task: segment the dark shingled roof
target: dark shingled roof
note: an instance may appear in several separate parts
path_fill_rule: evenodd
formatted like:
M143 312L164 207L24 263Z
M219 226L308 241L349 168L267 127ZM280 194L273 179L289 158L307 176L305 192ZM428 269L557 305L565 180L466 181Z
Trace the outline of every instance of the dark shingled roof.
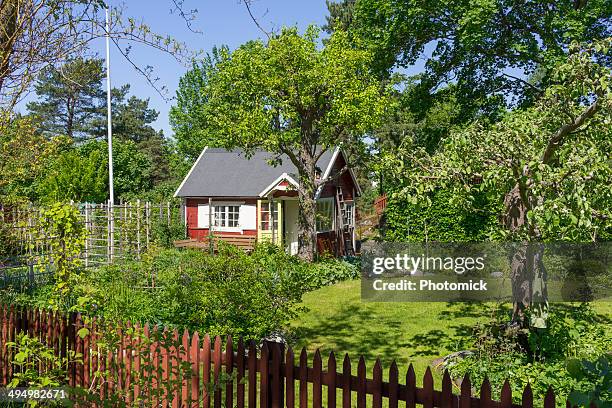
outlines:
M286 156L281 156L282 164L275 167L271 166L268 161L276 157L268 152L256 151L248 160L242 150L228 150L220 148L207 148L196 162L191 170L175 194L178 197L207 197L211 196L224 197L256 197L282 174L286 173L297 181L297 169ZM323 174L326 170L332 158L334 150L329 150L322 155L317 164Z

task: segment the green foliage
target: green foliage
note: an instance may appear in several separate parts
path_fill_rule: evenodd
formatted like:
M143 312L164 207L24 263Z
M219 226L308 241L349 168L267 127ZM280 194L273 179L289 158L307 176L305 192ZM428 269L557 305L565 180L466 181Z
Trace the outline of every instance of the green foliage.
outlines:
M210 145L240 146L246 149L260 147L267 151L283 153L283 146L293 150L306 143L313 143L305 139L305 130L315 138L315 144L326 147L334 146L347 141L343 139L364 133L372 128L379 120L386 107L386 101L377 81L366 72L371 57L368 53L351 48L346 33L336 32L321 50L317 49L319 34L317 29L310 27L302 37L295 29L286 28L266 44L256 40L240 47L231 54L226 50L221 51L220 60L204 92L210 98L202 110L206 126L217 131L208 133ZM308 129L302 129L307 116L310 116Z
M208 114L206 110L210 99L209 88L217 70L217 65L221 60L221 53L228 53L227 47L215 48L202 60L193 62L192 68L180 79L176 97L176 105L171 107L169 117L177 144L177 150L182 156L186 157L193 163L207 144L206 142L215 136L207 133L215 131L206 123Z
M339 260L331 258L333 259L326 259L309 265L305 267L303 279L307 286L303 289L315 290L325 286L331 285L342 281L355 279L360 276L360 270L357 265L352 264L346 261Z
M60 201L90 202L99 203L108 201L108 144L103 141L94 141L65 150L54 160L50 170L38 184L37 191L39 200L46 203ZM152 186L152 180L151 173L154 166L148 157L146 153L142 152L133 141L124 141L116 140L113 144L113 158L115 194L119 197L136 195L140 192L149 190Z
M426 202L430 191L445 188L451 190L457 199L463 197L468 205L476 193L485 191L499 194L491 200L499 202L515 193L526 215L524 224L508 207L502 212L507 228L507 235L519 239L523 238L553 240L597 240L610 226L610 212L612 197L608 184L611 177L608 152L612 150L609 126L612 109L612 98L610 90L610 70L596 62L609 56L610 40L583 45L573 44L568 58L557 65L551 76L555 82L532 108L511 111L497 124L482 122L452 132L442 150L430 155L422 148L409 144L403 145L399 150L384 152L381 160L389 182L396 182L402 198L418 202ZM475 177L481 178L483 183L472 183Z
M61 304L72 291L77 271L81 265L80 257L84 247L86 231L81 221L78 210L70 204L56 203L41 211L40 217L41 235L39 239L45 239L49 248L50 256L54 264L55 295L50 300L51 304L56 305Z
M72 200L76 202L87 202L100 203L108 199L108 181L107 160L101 150L92 150L88 152L82 152L77 149L71 149L61 153L53 162L49 170L38 184L37 193L40 201L44 203Z
M326 4L329 14L326 18L326 24L322 27L327 33L331 34L337 30L341 30L348 31L351 25L353 18L356 0L344 0L340 1L330 0L326 0Z
M41 72L35 86L36 93L40 102L31 102L26 105L32 115L40 120L39 127L41 132L49 137L60 135L65 135L71 138L86 139L93 121L99 113L101 105L103 106L105 94L102 88L102 79L104 75L103 59L91 59L76 58L68 60L61 68L50 65Z
M150 168L143 167L143 172L148 172L151 179L150 183L157 184L167 180L171 176L169 165L172 146L170 141L164 138L163 132L155 130L151 125L158 117L159 112L149 107L149 99L141 99L133 95L127 98L131 85L127 84L119 88L115 88L111 91L112 97L112 116L113 136L115 141L128 142L133 142L139 153L144 153L150 162ZM104 140L107 134L106 113L106 105L100 111L100 115L94 122L90 131L94 135L100 140Z
M497 216L499 210L496 206L489 202L484 194L478 194L472 205L479 210L477 211L453 202L451 193L445 189L430 193L430 205L421 205L412 203L395 195L390 194L384 217L384 237L386 241L413 242L438 241L443 242L475 242L487 240L495 230L499 228Z
M395 74L394 79L400 87L401 91L395 91L393 95L397 102L397 108L390 112L383 124L375 131L374 136L379 149L387 149L391 151L399 147L408 140L430 153L435 151L439 148L441 141L445 139L454 127L462 125L468 118L462 112L462 107L457 93L459 89L454 85L449 85L437 90L435 95L430 95L428 89L416 78Z
M26 332L17 333L15 341L7 342L6 347L14 353L12 363L14 367L14 374L7 386L8 388L25 387L31 388L58 387L67 385L68 381L68 377L67 373L69 364L80 361L81 356L69 349L66 357L61 357L54 354L54 349L48 346L35 337L30 337ZM40 371L41 366L46 368Z
M500 314L488 324L476 326L474 331L475 351L470 357L452 359L446 362L446 366L454 377L460 377L468 373L473 384L480 384L486 376L491 382L495 395L499 395L503 382L508 379L512 387L513 395L518 403L523 389L527 384L531 385L537 405L541 405L545 394L550 386L554 389L559 406L565 406L565 399L572 391L581 392L588 392L600 385L601 378L594 375L576 375L576 361L583 359L595 359L607 353L612 345L612 335L605 327L610 324L609 320L595 314L588 304L578 306L555 304L550 307L547 328L528 332L509 327L504 322L504 315Z
M426 60L423 81L432 93L443 83L456 82L462 108L471 111L470 116L491 112L513 98L528 98L538 92L536 87L550 83L549 71L559 60L564 58L571 43L601 39L610 35L609 17L612 10L609 2L604 0L584 1L563 0L551 4L544 2L517 3L511 0L450 1L440 0L417 3L393 0L358 0L355 4L350 26L351 33L374 52L374 70L387 75L397 64L404 67L411 66L420 59ZM533 85L510 76L508 70L516 71L528 77L538 72L538 82ZM344 0L345 9L350 9L350 1Z
M30 118L14 117L3 111L0 115L0 200L4 205L11 204L17 201L26 201L26 197L33 196L32 186L35 180L43 176L50 157L67 141L63 138L56 138L50 141L37 133L35 127Z
M169 223L165 220L159 220L153 225L152 232L153 241L157 244L165 248L169 248L173 247L173 242L176 240L185 239L186 230L184 224L180 218L173 218L173 222Z
M575 406L588 408L593 404L598 408L607 408L612 407L612 383L611 358L610 354L604 355L594 361L585 360L573 362L570 366L568 363L568 371L578 380L589 378L594 385L593 388L587 391L572 391L569 396L569 400Z
M100 315L112 321L137 321L189 328L204 333L259 339L282 328L294 314L303 293L342 280L355 278L360 273L356 267L343 261L327 260L313 264L301 261L273 245L258 245L251 255L229 246L222 246L219 254L212 256L205 251L166 249L155 250L145 255L143 261L100 268L81 276L78 287L71 296L70 303L78 305L84 313Z

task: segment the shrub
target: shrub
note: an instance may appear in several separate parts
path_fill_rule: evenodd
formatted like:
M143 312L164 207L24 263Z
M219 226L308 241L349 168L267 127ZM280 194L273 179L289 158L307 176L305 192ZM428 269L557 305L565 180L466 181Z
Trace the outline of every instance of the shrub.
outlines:
M522 392L527 383L531 385L536 405L542 405L544 396L549 387L553 388L557 396L557 403L565 407L565 398L573 391L585 393L595 388L597 380L593 375L576 376L572 374L576 359L595 359L609 352L612 347L612 336L603 328L610 322L594 313L588 304L578 306L559 304L554 304L550 309L546 328L532 330L527 333L510 328L503 324L502 316L488 324L477 326L474 331L475 345L475 353L468 357L452 359L445 364L453 377L461 377L468 373L473 384L480 384L486 376L492 384L494 396L498 396L505 379L510 381L514 397L518 403Z
M161 221L154 224L152 229L152 233L153 241L157 244L165 248L172 248L174 244L172 243L176 240L185 239L185 227L183 223L179 220L180 221L175 221L169 224L165 221Z
M359 276L357 267L344 261L328 259L314 264L304 262L273 245L260 244L249 255L234 247L221 245L218 254L211 255L205 251L192 250L158 249L146 254L141 262L133 262L103 267L82 275L72 303L78 303L79 299L87 299L87 312L116 320L129 320L184 327L212 334L240 336L249 339L259 339L282 328L296 312L303 293L332 283Z
M66 357L61 357L54 354L54 350L36 338L27 336L27 333L19 332L14 342L6 342L6 348L11 349L14 356L12 363L15 368L15 372L8 385L9 388L22 387L36 388L65 386L68 382L67 370L70 363L79 361L80 356L73 351L69 350ZM39 370L40 367L46 367L43 371Z
M477 195L471 205L479 211L454 203L452 194L445 190L440 190L430 195L431 204L427 206L411 203L391 195L385 210L385 217L384 238L389 241L399 241L420 242L429 241L452 242L477 242L485 240L498 229L496 205L489 200L484 193Z
M570 393L569 399L574 406L587 407L591 407L593 403L597 408L608 408L612 407L612 356L610 354L600 356L597 360L593 361L585 360L580 361L574 360L568 366L568 370L573 377L578 380L589 378L593 386L589 389L575 390Z

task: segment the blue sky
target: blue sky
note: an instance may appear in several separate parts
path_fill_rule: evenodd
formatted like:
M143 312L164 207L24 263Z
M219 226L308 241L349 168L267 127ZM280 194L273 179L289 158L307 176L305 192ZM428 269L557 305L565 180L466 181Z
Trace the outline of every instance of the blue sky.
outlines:
M141 19L156 32L170 35L180 41L185 42L188 48L195 50L211 51L212 46L226 44L232 49L249 40L264 36L250 18L244 5L237 0L185 0L184 10L198 9L197 19L192 25L202 34L195 34L188 29L186 23L179 16L169 13L172 6L172 0L129 0L124 3L124 15ZM278 27L285 25L296 25L301 29L312 23L319 25L324 24L327 11L324 0L254 0L253 11L262 25L267 28ZM169 124L168 113L173 101L166 102L129 63L120 54L117 50L113 49L111 53L111 80L114 87L129 83L131 87L131 93L141 98L150 98L150 105L161 113L153 127L163 130L166 136L171 136L172 132ZM170 56L161 52L142 46L134 45L130 55L139 66L150 65L154 67L155 75L160 78L158 85L164 85L169 89L168 97L174 97L179 80L187 69ZM104 39L91 46L102 58L105 54ZM37 98L32 92L17 108L24 112L26 102ZM110 0L110 5L121 6L120 0Z

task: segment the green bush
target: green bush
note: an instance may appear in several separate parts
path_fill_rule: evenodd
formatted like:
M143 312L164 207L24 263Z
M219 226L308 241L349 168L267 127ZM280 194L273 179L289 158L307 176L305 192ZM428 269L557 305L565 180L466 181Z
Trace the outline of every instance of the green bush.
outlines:
M27 333L23 332L17 333L15 341L7 342L6 347L11 350L14 356L12 363L15 371L11 380L7 386L10 388L21 387L36 388L64 386L68 384L68 368L70 363L81 361L81 356L73 351L69 349L66 357L61 357L54 354L54 350L35 337L29 337ZM44 366L44 370L39 369Z
M430 195L431 202L428 206L413 204L390 195L385 212L384 238L388 241L398 241L421 242L428 241L451 242L477 242L486 240L498 229L497 210L495 204L489 201L484 193L477 196L472 204L476 210L453 203L453 198L451 193L445 190L440 190Z
M572 376L578 380L589 378L593 386L589 389L575 390L570 393L569 399L573 406L586 407L591 407L593 403L597 408L612 408L612 355L608 354L601 356L597 359L593 361L585 360L579 361L575 360L568 366L568 370Z
M192 250L158 249L147 254L142 261L104 267L83 274L71 302L77 304L86 298L88 312L115 320L128 320L184 327L213 335L230 335L258 339L281 329L295 314L303 293L342 280L358 277L358 268L344 261L332 259L310 264L286 254L282 249L268 244L257 245L250 255L234 247L221 245L219 254L211 255L205 251Z
M169 224L164 220L154 223L152 230L152 237L154 242L165 248L171 248L174 246L173 241L178 240L185 239L185 226L181 220L173 220L173 222Z
M529 383L532 387L535 403L541 407L545 394L550 386L555 390L558 406L565 406L565 400L570 392L587 393L593 390L599 380L592 375L574 376L576 361L583 359L595 359L609 352L612 347L612 337L605 327L611 322L593 312L588 304L577 306L562 304L555 304L550 307L547 328L533 330L526 333L504 325L502 316L488 324L477 326L474 331L475 345L474 354L464 358L452 359L445 364L453 377L458 378L468 373L473 384L479 385L486 377L491 381L494 396L498 396L505 379L509 379L515 401L519 402L524 387Z

